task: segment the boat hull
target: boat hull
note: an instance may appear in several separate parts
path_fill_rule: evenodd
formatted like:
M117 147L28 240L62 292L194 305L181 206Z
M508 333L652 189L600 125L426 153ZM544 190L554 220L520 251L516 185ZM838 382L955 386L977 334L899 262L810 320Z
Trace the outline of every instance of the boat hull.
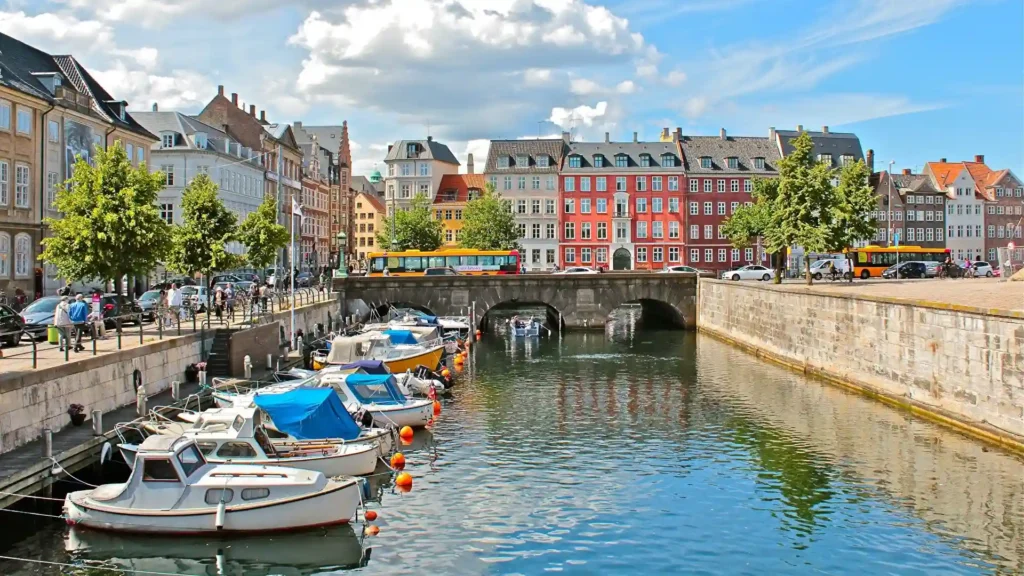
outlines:
M421 427L429 423L433 415L433 401L409 399L407 404L399 406L363 405L363 407L372 413L376 421L393 425L400 428L404 426Z
M106 506L88 499L91 490L68 493L65 501L65 514L69 525L92 529L122 532L183 535L188 534L238 534L301 530L321 526L348 523L355 514L360 501L360 488L356 480L348 479L339 481L330 481L324 489L313 494L258 504L249 503L226 506L221 529L217 527L217 506L182 510L143 510Z
M404 373L408 370L414 370L421 365L425 366L431 370L436 369L440 362L444 349L443 345L416 355L400 358L384 360L385 365L387 366L392 374Z

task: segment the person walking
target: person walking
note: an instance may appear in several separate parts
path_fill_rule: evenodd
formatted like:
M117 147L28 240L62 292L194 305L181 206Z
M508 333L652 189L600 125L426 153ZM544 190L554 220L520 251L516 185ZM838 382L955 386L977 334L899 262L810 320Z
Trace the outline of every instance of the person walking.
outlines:
M236 295L232 283L229 282L226 287L225 291L225 298L227 315L232 319L234 315L235 305L235 297Z
M74 302L70 304L68 311L69 320L75 329L75 343L74 350L76 353L84 350L82 343L82 335L86 330L88 326L89 312L89 305L85 302L82 294L78 293L75 298Z
M223 310L225 303L225 295L221 286L217 286L214 293L213 303L215 312L218 322L222 321Z
M170 289L167 294L167 304L169 312L166 325L169 327L173 325L175 319L180 313L183 296L176 283L172 283Z
M55 309L54 320L54 324L60 336L60 346L59 350L63 352L67 348L71 347L70 340L70 331L72 324L69 314L69 300L68 296L62 296Z

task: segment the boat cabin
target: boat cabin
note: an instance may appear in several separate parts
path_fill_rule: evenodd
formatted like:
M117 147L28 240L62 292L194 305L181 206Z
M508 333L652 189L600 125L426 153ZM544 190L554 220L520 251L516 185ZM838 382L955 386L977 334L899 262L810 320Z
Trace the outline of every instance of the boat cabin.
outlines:
M380 405L403 405L407 403L407 399L399 389L393 374L373 374L355 373L331 383L337 386L338 392L344 396L346 401L359 405L373 404Z

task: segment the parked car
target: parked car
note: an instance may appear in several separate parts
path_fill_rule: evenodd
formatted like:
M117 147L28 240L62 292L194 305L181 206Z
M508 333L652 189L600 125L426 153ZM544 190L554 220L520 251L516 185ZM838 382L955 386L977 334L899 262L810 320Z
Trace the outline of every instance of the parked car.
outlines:
M243 281L243 279L237 275L233 274L220 274L212 276L210 283L211 288L217 284L226 283L235 283Z
M840 275L845 275L850 269L850 264L849 259L831 258L817 260L812 263L810 267L812 278L815 280L820 280L826 275L831 274L828 270L829 264L833 264Z
M314 276L311 272L305 271L307 272L301 272L296 275L294 281L294 286L297 288L307 288L312 286L317 282Z
M771 280L774 276L774 272L768 268L760 265L745 265L736 270L727 271L722 273L722 279L737 281L742 280L759 280L766 281Z
M53 324L56 307L60 300L60 296L49 296L35 300L20 312L24 323L24 329L28 332L30 337L36 340L46 339L48 326Z
M987 262L977 261L971 264L973 265L975 277L991 277L995 276L995 272L992 266Z
M107 328L112 328L116 327L116 319L120 316L122 325L130 323L130 324L141 325L141 320L142 308L129 296L109 293L101 296L100 305L104 323Z
M882 277L889 279L896 277L901 278L927 278L927 267L924 262L912 261L907 261L898 265L893 265L888 268L882 273Z
M460 275L457 271L450 267L434 267L428 268L424 271L424 276L451 276Z
M599 272L593 268L582 266L574 266L572 267L568 267L561 271L553 273L556 274L563 275L576 274L598 274Z
M138 300L137 303L143 314L143 319L147 321L152 321L156 319L157 312L157 308L160 298L160 290L149 290L141 295Z
M182 300L183 304L187 300L191 302L194 310L201 313L206 311L206 306L208 299L209 290L203 286L186 286L181 289L183 297Z
M234 274L243 282L259 283L263 281L258 274L251 272L243 272Z
M0 345L16 346L20 341L22 337L24 328L24 319L14 309L6 305L0 305Z
M690 266L682 265L672 265L674 266L669 266L660 271L660 273L692 273L699 274L703 271L697 269Z
M926 277L933 278L937 276L938 270L941 263L936 261L928 261L924 262L926 269Z

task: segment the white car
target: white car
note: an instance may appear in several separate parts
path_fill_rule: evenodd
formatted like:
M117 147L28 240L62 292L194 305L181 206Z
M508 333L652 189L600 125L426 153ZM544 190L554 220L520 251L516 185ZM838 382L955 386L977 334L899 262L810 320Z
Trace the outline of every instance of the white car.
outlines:
M994 272L992 266L987 262L977 261L972 263L974 270L975 277L994 277Z
M554 273L557 274L565 275L568 274L598 274L598 271L592 268L583 266L577 266L575 267L569 267L564 270Z
M766 267L759 265L747 265L735 270L731 270L723 272L721 278L723 279L736 281L741 280L759 280L766 281L771 280L774 276L774 271Z
M699 274L702 272L697 269L690 266L682 265L672 265L674 266L669 266L659 272L662 273L692 273Z

